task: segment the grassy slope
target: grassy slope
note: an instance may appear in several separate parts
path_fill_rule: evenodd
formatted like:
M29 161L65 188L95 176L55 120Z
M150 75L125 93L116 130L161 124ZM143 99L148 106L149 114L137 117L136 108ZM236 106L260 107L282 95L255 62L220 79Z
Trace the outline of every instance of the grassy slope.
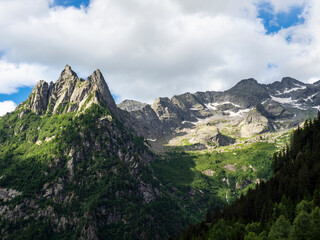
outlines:
M116 130L122 134L118 139L115 135L111 138L103 135L108 129L101 131L97 122L100 117L108 116L109 112L94 105L82 115L70 114L37 116L33 113L25 114L21 119L17 111L0 118L0 188L9 188L17 190L23 194L7 202L0 201L0 209L7 206L12 209L21 204L25 206L27 202L34 201L36 205L35 209L24 207L24 215L34 216L51 206L55 214L54 219L63 217L80 220L77 225L67 225L67 229L59 232L53 232L51 216L44 218L33 219L33 217L11 221L0 215L0 239L5 236L9 239L34 239L35 236L50 239L77 239L84 226L92 221L87 216L105 224L108 216L100 216L99 208L103 207L107 213L114 210L121 218L110 224L98 226L98 233L101 238L121 239L126 238L137 239L144 235L144 239L165 238L174 234L190 221L183 222L183 215L187 217L171 197L166 195L149 204L143 204L141 195L138 191L140 182L129 174L127 164L116 157L110 157L110 149L105 146L101 146L101 150L96 150L92 147L97 140L102 143L110 142L111 146L114 146L134 155L145 150L143 139L127 134L120 123L114 120L109 124L111 134ZM69 172L67 168L67 162L70 158L69 153L71 148L84 155L75 163L74 172L74 180L68 180ZM52 198L44 198L44 186L48 184L49 188L63 183L63 188L58 195ZM141 173L141 181L150 182L161 191L162 187L153 179L148 168L140 167ZM91 144L89 150L84 150L82 140ZM59 200L75 195L69 203ZM124 224L123 219L132 224ZM134 149L127 147L129 142Z
M163 156L159 156L157 160L152 163L152 167L160 181L167 187L172 190L172 194L176 195L185 201L185 207L188 208L191 214L195 220L204 215L208 206L211 208L221 207L228 202L232 202L239 196L250 188L254 188L257 180L267 180L272 176L271 161L273 154L278 148L274 143L258 142L242 148L231 151L220 152L216 151L203 153L201 152L191 152L177 151L177 148ZM204 174L207 169L212 176ZM192 200L190 207L190 199Z

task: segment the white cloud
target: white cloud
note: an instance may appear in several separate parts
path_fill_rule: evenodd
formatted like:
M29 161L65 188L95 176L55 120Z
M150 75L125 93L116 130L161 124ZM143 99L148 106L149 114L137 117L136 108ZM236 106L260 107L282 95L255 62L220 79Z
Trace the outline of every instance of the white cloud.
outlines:
M36 84L39 80L44 78L47 80L54 80L50 77L52 70L47 67L39 65L31 64L17 64L9 63L3 60L0 60L0 94L10 94L16 92L18 87L27 86L32 86Z
M16 104L12 101L3 101L5 102L0 102L0 116L2 116L6 114L7 112L11 112L12 111L16 108Z
M89 75L94 69L99 68L103 72L112 91L122 99L127 98L150 102L157 96L170 96L188 91L222 90L230 87L243 78L253 77L264 83L279 80L284 76L293 76L305 82L320 77L320 49L319 18L316 13L320 11L320 6L316 1L299 0L271 1L277 11L286 11L295 5L306 5L306 24L282 30L277 35L266 35L261 19L257 19L257 7L261 0L236 1L226 0L209 1L179 0L175 1L167 0L125 0L121 1L103 0L93 0L87 9L65 8L61 7L49 8L49 0L37 0L37 4L30 0L14 0L8 1L0 0L0 50L4 50L6 54L0 65L0 92L12 92L20 85L32 85L40 79L53 80L58 78L58 69L62 69L65 64L69 64L82 77ZM13 65L11 70L4 71L1 65ZM288 44L285 40L289 33L292 37L292 43ZM277 68L268 69L268 64L276 64ZM30 72L26 78L26 68Z
M266 2L270 2L271 4L275 9L275 11L284 11L286 12L290 10L290 8L297 6L301 6L308 5L310 1L308 0L280 0L282 1L276 0L270 0L268 1L263 1Z

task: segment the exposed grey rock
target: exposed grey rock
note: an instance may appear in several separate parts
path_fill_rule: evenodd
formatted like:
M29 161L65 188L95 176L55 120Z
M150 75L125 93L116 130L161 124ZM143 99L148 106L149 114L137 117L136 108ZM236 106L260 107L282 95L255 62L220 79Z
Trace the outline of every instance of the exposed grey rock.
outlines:
M267 118L260 113L256 108L255 108L251 110L245 120L240 124L241 128L240 133L241 137L251 137L255 135L260 134L269 130L270 130L269 122Z
M127 128L131 129L134 134L149 139L156 139L161 136L172 132L179 128L184 127L182 122L196 122L200 119L208 118L218 114L222 114L227 117L242 110L252 108L257 106L257 109L268 122L287 119L299 122L303 117L302 111L310 109L311 111L316 112L316 108L320 105L320 84L316 83L312 84L306 84L294 79L288 77L283 78L281 82L276 82L267 85L259 84L256 80L251 78L242 80L232 88L223 92L217 92L209 91L205 92L189 93L174 96L170 99L165 97L163 98L157 98L151 106L147 104L131 100L126 100L118 105L117 107L107 85L103 76L99 70L95 70L92 75L87 78L87 80L79 79L75 72L67 64L56 83L50 83L50 87L45 81L40 81L33 90L26 103L20 107L21 110L18 116L22 117L29 109L39 114L50 112L57 114L68 112L79 112L83 111L94 103L106 106L113 114L116 118L121 120ZM249 125L243 123L243 132L258 132L258 125ZM96 148L101 147L96 144Z
M99 70L95 70L93 74L86 80L78 78L77 74L67 64L56 83L51 82L48 89L48 83L42 80L35 87L24 105L20 106L21 110L25 107L39 114L43 114L47 112L51 112L55 114L58 114L70 112L80 112L91 106L92 103L103 104L108 107L111 111L115 112L118 110L103 76Z
M288 110L283 107L280 103L273 101L269 101L263 104L258 104L257 107L258 111L260 111L265 117L273 119L281 119L290 118L294 117L294 114Z
M97 240L99 239L97 235L97 227L95 222L92 224L86 224L83 228L81 232L81 236L80 236L79 240Z
M40 80L33 89L29 97L27 98L26 103L26 108L38 114L40 114L44 112L46 110L48 102L48 83L43 80ZM26 111L22 111L23 114L19 115L21 118L25 112Z
M306 84L297 80L293 78L288 77L284 77L280 82L278 81L275 82L267 85L267 87L269 91L272 95L277 95L280 93L282 93L298 87L299 86L306 86Z
M163 133L163 124L155 112L151 107L150 105L146 105L143 109L129 112L129 118L126 119L131 119L131 126L135 131L136 134L140 136L144 136L146 138L155 138L162 135Z
M254 79L250 78L251 79L246 79L241 81L232 88L231 89L226 91L223 97L223 100L226 101L234 103L244 108L248 108L257 105L257 104L262 102L265 100L270 98L270 96L268 92L265 87L260 84Z
M185 121L196 121L198 117L199 118L204 118L208 117L212 115L210 111L209 112L202 101L200 100L194 95L190 93L186 93L184 94L175 96L171 98L172 103L180 109L180 114L182 117L184 122Z
M234 143L235 141L234 139L227 136L225 136L219 132L218 133L218 134L212 137L211 140L212 142L216 142L217 144L217 146L227 146Z
M120 109L130 112L135 111L141 110L149 104L139 102L134 100L124 100L124 101L117 105Z
M104 78L102 74L99 69L98 69L94 71L92 75L88 77L87 81L96 85L97 86L96 91L100 92L99 96L103 98L103 99L107 105L107 106L113 110L117 109L116 108L116 105L114 100L112 96Z
M152 185L151 183L147 183L141 182L140 185L140 190L141 192L145 203L149 203L155 200L155 195L153 190Z
M0 188L0 199L4 201L8 201L16 197L17 196L21 195L22 193L13 189L8 189Z
M152 108L155 112L159 118L162 123L163 123L164 131L169 131L173 128L174 128L178 127L183 120L184 120L180 113L181 111L177 106L173 104L169 98L164 98L160 97L162 98L157 98L152 105Z
M210 123L209 123L204 126L196 130L195 135L195 136L191 142L195 144L200 143L204 143L202 144L204 147L204 144L218 146L227 146L235 142L235 140L220 133L219 129L215 126ZM198 148L205 149L206 149L206 147L204 148L199 145Z

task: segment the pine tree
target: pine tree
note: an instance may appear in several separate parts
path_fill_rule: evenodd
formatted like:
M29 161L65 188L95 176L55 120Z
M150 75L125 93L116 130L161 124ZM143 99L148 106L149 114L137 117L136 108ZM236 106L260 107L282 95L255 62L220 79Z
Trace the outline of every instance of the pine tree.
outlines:
M277 240L278 239L284 239L288 238L292 230L292 227L290 223L287 218L283 215L281 215L273 224L269 233L269 239Z
M294 239L301 240L312 239L313 235L314 225L314 223L311 218L310 215L303 210L299 213L299 214L295 219L293 225L293 229L291 237Z

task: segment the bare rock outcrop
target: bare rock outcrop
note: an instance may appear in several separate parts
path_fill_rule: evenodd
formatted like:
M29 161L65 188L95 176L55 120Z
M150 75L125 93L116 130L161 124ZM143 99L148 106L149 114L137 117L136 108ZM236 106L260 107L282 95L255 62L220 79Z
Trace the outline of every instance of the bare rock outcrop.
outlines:
M264 116L255 108L249 112L249 113L245 120L239 125L241 126L240 135L242 137L251 137L255 135L260 134L269 130L271 130L269 123L269 120Z
M40 114L46 111L47 106L48 102L48 83L43 80L40 80L33 89L29 97L27 98L26 103L26 108L38 114Z
M44 114L50 112L54 114L58 114L72 112L80 112L89 107L93 103L99 104L101 103L108 107L111 111L115 112L117 111L117 107L103 76L98 69L94 71L92 75L88 77L86 81L78 77L76 73L67 64L61 73L59 78L55 83L51 82L49 87L48 83L42 80L37 83L32 92L25 103L19 106L21 108L26 108L38 114Z
M134 100L126 100L122 101L120 104L116 105L121 109L129 112L142 110L142 109L148 105L149 104L139 102Z

